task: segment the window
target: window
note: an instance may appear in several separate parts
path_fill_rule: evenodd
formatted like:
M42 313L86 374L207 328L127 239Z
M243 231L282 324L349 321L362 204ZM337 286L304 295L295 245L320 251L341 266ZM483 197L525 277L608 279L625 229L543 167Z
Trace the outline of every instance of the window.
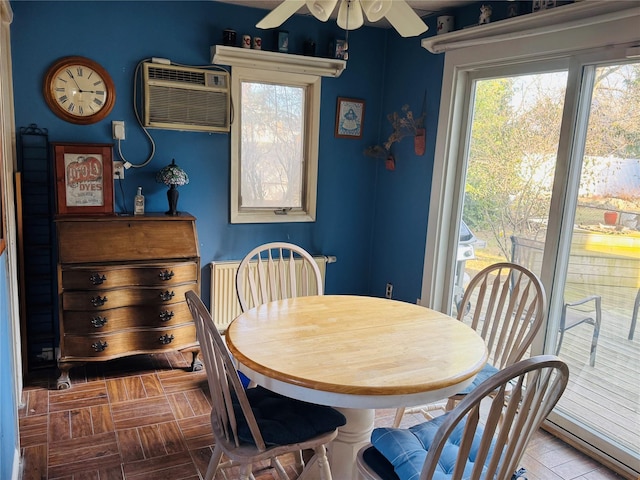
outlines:
M231 166L231 223L298 222L315 222L319 123L320 88L321 76L298 74L234 67L232 78L232 96L235 114L231 132L232 139Z
M231 129L231 188L230 211L231 223L300 222L314 222L316 213L316 189L317 181L321 77L339 77L346 67L346 61L342 59L329 59L215 45L211 47L212 64L232 66L232 98L235 114Z
M295 74L234 67L232 79L232 93L235 115L231 130L231 223L294 222L314 222L316 215L316 186L318 167L318 131L320 119L320 77L313 75Z

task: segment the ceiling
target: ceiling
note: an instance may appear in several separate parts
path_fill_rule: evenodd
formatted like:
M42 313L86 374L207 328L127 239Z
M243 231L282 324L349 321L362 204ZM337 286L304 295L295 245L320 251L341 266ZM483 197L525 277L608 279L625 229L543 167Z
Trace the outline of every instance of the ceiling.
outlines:
M478 0L405 0L421 18L445 10L458 7L476 2ZM279 5L284 0L215 0L221 2L263 9L269 11ZM386 28L390 26L387 22L383 21L372 24L367 22L365 17L365 24ZM298 14L307 15L311 15L305 6L298 11ZM338 9L336 8L332 17L335 19Z

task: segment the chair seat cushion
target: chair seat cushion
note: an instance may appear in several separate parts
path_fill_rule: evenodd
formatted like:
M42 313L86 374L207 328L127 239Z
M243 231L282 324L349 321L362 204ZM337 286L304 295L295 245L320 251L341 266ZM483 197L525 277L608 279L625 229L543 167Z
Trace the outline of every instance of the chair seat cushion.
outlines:
M475 388L490 377L497 373L500 370L487 362L482 369L477 375L471 384L467 386L464 390L458 393L458 395L467 395L471 393Z
M400 480L394 470L394 466L373 446L369 446L362 454L363 461L367 465L369 469L376 473L379 477L385 480Z
M259 386L246 389L246 394L264 440L268 446L283 445L305 441L318 435L332 431L346 423L346 418L338 411L330 407L308 403L286 397ZM239 403L234 402L234 408L238 422L238 436L242 442L254 444L253 438L240 407Z
M447 416L446 414L429 421L413 426L407 429L395 428L377 428L372 431L371 443L392 464L397 477L401 480L418 480L428 452L437 430ZM460 422L455 428L447 440L440 456L433 480L450 479L458 455L459 445L463 435L465 422ZM476 432L465 470L463 478L467 478L473 468L481 440L482 432L480 427ZM369 466L376 469L375 465ZM383 475L382 471L378 473Z

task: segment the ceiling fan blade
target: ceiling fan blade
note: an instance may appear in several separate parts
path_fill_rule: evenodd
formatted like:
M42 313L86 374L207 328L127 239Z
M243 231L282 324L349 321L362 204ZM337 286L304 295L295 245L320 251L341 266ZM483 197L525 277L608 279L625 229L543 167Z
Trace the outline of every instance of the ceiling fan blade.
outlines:
M360 0L361 5L364 12L367 18L371 22L376 22L382 19L386 14L392 6L393 0Z
M322 22L326 22L334 10L338 0L306 0L306 4L308 8L312 15Z
M428 27L423 21L404 0L394 0L390 9L385 15L387 19L402 37L409 37L419 35L427 31Z
M266 29L279 27L283 23L301 8L305 4L305 0L285 0L275 8L260 21L256 25L257 28Z
M337 23L339 27L345 30L354 30L360 28L364 23L363 13L359 0L342 0L338 12Z

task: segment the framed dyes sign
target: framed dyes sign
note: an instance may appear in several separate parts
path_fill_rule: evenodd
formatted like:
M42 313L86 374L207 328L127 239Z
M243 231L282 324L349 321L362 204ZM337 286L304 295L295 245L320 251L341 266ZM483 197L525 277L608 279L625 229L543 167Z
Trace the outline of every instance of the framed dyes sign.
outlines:
M56 197L57 213L61 215L72 214L114 214L113 195L113 175L112 150L113 144L104 144L54 143L53 148L55 163Z

